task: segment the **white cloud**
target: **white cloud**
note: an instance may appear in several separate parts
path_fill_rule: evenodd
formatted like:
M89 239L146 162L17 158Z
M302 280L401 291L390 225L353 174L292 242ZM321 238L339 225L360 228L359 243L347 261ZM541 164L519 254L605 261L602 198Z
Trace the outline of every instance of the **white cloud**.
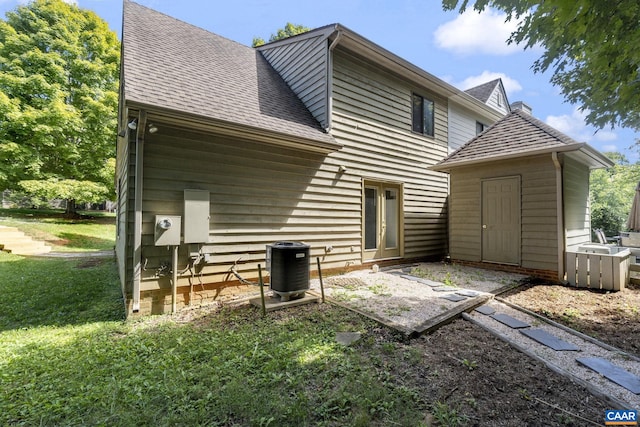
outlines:
M463 90L469 89L499 78L501 78L508 97L522 90L523 89L519 82L503 73L489 71L485 70L480 75L474 76L470 76L458 84L456 86Z
M455 19L440 26L434 32L435 45L442 49L465 55L472 54L508 55L516 52L520 52L524 49L515 44L508 44L507 40L516 29L519 24L514 20L506 22L506 14L489 9L481 13L471 10L459 15Z
M585 119L587 112L581 111L576 107L571 114L567 114L556 116L549 115L544 122L578 141L583 142L608 142L617 140L618 136L615 132L603 130L597 130L586 124ZM612 144L608 144L603 146L604 151L618 151L617 145Z

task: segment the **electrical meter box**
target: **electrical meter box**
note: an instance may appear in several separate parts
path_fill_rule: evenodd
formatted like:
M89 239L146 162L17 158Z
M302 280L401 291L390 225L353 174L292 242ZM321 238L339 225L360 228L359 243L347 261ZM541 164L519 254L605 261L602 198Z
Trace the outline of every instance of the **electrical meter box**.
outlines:
M155 219L154 236L155 246L179 246L181 238L181 216L160 215L156 215Z
M184 243L209 243L210 198L210 191L202 190L184 189Z

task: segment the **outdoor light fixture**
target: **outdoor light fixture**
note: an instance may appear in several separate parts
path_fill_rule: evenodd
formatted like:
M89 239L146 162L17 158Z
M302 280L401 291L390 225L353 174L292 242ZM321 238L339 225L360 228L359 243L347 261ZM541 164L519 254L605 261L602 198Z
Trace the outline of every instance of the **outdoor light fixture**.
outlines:
M150 134L153 134L157 132L158 131L158 127L153 124L149 124L148 129Z
M137 128L137 119L133 119L132 121L128 123L128 128L132 130L136 130Z
M121 130L118 134L119 137L125 137L127 132L126 129L122 129L124 130Z

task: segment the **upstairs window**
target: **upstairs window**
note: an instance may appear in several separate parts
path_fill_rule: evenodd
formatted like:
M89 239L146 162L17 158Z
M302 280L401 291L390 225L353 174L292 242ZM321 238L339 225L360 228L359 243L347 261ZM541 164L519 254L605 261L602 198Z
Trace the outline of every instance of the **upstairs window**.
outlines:
M478 121L476 121L476 135L480 134L481 133L485 130L487 126L482 123Z
M428 136L434 136L434 102L421 96L416 94L412 94L412 130L417 133Z

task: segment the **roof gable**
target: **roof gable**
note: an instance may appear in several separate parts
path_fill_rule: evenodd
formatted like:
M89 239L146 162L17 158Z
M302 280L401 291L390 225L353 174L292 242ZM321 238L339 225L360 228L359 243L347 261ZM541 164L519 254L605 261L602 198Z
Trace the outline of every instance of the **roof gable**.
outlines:
M581 151L593 160L590 164L595 167L611 166L610 160L586 144L578 142L568 136L530 115L520 110L515 110L475 137L439 163L431 168L435 170L446 171L456 167L469 165L492 161L556 152Z
M123 33L123 75L125 102L129 104L170 110L176 113L200 117L205 120L216 121L284 134L325 143L335 144L333 138L324 131L298 98L258 51L200 28L127 0L124 4Z
M505 111L498 111L481 101L391 52L370 40L340 24L336 23L313 29L307 32L295 35L288 38L268 43L258 48L260 50L270 50L281 49L290 52L291 45L306 43L312 38L320 38L326 41L326 48L330 51L338 48L367 61L377 68L383 69L419 87L423 87L436 94L446 98L451 102L478 113L492 121L496 120L504 115ZM276 69L282 69L282 64L276 64ZM279 56L278 61L282 60Z
M464 91L482 102L486 104L490 97L496 89L496 86L500 85L501 79L496 79L489 82L487 82L478 86L467 89Z
M466 93L481 101L485 104L499 111L503 114L508 114L511 110L507 97L505 88L500 77L499 78L464 91Z

